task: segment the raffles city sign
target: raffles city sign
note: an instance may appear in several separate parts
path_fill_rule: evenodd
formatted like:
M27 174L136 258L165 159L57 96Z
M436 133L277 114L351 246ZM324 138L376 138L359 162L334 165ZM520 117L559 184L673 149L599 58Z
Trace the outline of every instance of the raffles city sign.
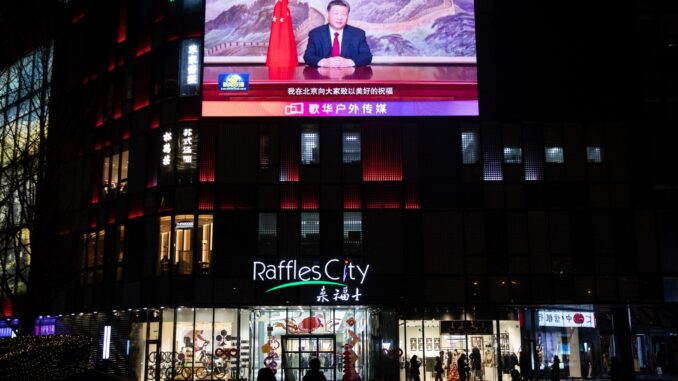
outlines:
M364 284L367 277L370 265L357 265L348 260L331 259L322 264L302 265L296 260L281 260L277 263L267 263L255 260L252 264L252 276L254 282L274 282L279 284L266 290L267 293L286 288L304 286L317 286L318 290L314 303L339 303L360 302L360 298L364 295L360 294L360 286Z

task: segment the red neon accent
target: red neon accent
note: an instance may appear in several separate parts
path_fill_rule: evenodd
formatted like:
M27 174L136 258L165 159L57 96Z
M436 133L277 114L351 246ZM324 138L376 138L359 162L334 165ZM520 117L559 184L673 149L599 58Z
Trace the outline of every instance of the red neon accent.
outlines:
M185 34L185 38L199 38L203 36L203 33L198 31L199 32L194 32Z
M125 126L123 129L122 138L124 140L128 140L130 136L130 131L129 126Z
M414 186L409 186L406 190L405 203L404 207L406 208L404 209L420 209L420 203L418 191Z
M70 228L61 228L58 233L59 236L62 236L70 234L71 232Z
M75 24L76 23L82 20L85 16L85 15L84 11L80 10L79 10L75 12L71 20L71 22Z
M82 82L84 85L88 84L89 80L90 79L86 76L85 76L82 81Z
M127 8L127 4L126 0L121 0L120 5L120 14L117 43L123 43L126 39L126 26Z
M9 317L13 316L13 304L12 300L8 297L3 297L2 302L2 311L3 317Z
M137 48L136 57L139 57L151 51L151 42L149 34L146 33L139 37L139 40Z
M95 213L91 213L93 214L90 217L90 228L95 228L97 227L97 223Z
M149 171L149 173L147 179L146 188L148 189L153 188L157 186L157 175L156 171Z
M216 139L213 129L201 129L199 137L199 182L215 182L215 143Z
M137 111L150 105L147 94L139 94L135 100L134 106L132 110Z
M159 14L158 16L157 14L154 20L155 23L161 22L165 17L163 14Z
M160 123L159 116L157 115L155 115L151 121L150 127L151 129L155 129L160 127Z
M300 142L298 137L290 142L281 145L280 164L280 182L299 182L300 148L299 146Z
M183 116L178 119L179 122L184 122L197 121L201 118L198 116Z
M210 189L204 189L200 191L200 192L198 204L198 208L201 210L210 210L214 209L214 192Z
M231 189L233 188L222 191L220 195L220 203L219 208L222 210L247 210L251 208L251 204L247 198L247 190L237 189Z
M293 210L298 208L298 196L297 187L293 184L286 184L280 186L280 209L285 210Z
M301 208L305 210L316 210L320 208L319 201L319 194L318 189L303 189L301 195Z
M351 210L356 209L360 209L362 206L361 194L361 190L360 186L356 185L345 185L343 193L343 201L344 209L348 209Z
M108 224L115 224L116 220L115 211L112 207L109 211L108 219L107 220Z
M90 80L93 81L97 79L97 73L95 72L93 72L90 77Z
M165 42L168 42L175 41L179 39L179 36L177 35L171 35L166 38Z
M115 70L116 66L115 60L112 58L109 62L108 67L108 71L111 72L114 70Z
M140 195L130 198L128 208L128 219L133 219L138 218L143 216L143 201Z
M365 192L365 203L367 209L399 209L401 206L401 196L399 188L389 187L380 187L371 189Z
M372 127L363 129L363 181L402 181L402 140L399 130L376 127Z
M123 59L122 57L118 59L117 64L118 67L123 66L125 62L124 57Z

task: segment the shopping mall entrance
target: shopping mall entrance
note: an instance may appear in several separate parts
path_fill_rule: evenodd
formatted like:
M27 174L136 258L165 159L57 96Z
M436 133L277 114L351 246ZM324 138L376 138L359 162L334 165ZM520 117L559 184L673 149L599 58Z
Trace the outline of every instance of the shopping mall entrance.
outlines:
M327 381L334 381L337 379L336 366L337 360L336 335L284 335L282 338L282 359L281 370L285 381L297 381L301 380L309 368L309 363L312 358L318 358L320 362L320 369L325 375Z

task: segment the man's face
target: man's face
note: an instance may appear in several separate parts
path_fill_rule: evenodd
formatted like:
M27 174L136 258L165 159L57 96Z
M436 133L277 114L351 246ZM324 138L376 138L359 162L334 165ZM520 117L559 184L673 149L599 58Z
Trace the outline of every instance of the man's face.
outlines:
M336 30L340 30L344 28L347 23L348 19L349 12L348 8L343 6L337 5L333 5L328 12L327 19L328 17L328 22L331 27Z

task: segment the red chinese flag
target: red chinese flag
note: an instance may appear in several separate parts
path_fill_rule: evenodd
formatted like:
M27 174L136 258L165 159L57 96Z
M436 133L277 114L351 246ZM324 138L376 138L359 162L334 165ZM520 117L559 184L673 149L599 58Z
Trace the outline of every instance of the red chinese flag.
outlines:
M276 0L272 22L266 64L270 67L296 67L298 63L298 59L295 39L293 30L292 21L288 5L288 0Z

